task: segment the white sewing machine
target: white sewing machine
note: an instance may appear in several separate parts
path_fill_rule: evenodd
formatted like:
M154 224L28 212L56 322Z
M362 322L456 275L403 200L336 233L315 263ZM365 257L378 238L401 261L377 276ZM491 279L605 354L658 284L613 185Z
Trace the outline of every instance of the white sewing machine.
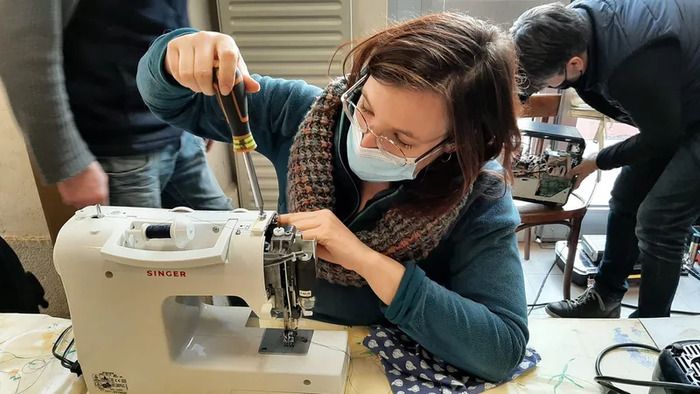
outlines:
M65 289L71 313L78 356L89 391L115 393L343 393L348 363L347 331L297 330L296 319L314 313L315 242L302 240L296 229L276 226L276 213L241 210L227 211L195 211L185 208L171 210L93 206L80 210L61 229L54 250L54 262ZM201 302L201 296L239 295L251 308L208 305ZM265 329L245 326L251 309L260 319L282 318L286 329Z

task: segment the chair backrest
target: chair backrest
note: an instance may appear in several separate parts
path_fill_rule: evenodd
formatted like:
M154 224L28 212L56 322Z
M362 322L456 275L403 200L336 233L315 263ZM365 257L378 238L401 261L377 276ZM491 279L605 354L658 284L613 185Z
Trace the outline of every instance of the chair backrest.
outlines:
M525 118L541 118L541 121L547 123L551 120L556 123L559 113L562 98L562 94L557 93L533 94L523 105L519 116Z

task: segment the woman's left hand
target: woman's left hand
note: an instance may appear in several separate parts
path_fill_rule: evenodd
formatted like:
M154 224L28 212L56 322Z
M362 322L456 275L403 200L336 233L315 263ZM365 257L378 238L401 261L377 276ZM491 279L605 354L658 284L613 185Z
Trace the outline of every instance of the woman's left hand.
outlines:
M317 240L317 256L326 261L338 264L349 270L357 271L363 263L368 261L372 254L376 252L367 246L354 235L330 210L324 209L319 211L284 214L279 216L279 223L285 225L292 225L302 232L303 240Z
M329 210L320 210L318 211L280 215L279 223L285 225L293 225L302 232L303 239L317 241L317 256L326 261L338 264L346 269L354 271L364 278L381 301L388 305L393 301L406 268L398 262L373 250L361 241Z

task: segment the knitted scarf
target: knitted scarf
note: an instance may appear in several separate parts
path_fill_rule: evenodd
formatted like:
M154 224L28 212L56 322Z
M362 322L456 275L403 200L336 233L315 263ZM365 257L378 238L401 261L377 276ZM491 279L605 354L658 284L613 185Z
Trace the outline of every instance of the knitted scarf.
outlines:
M331 82L313 104L302 123L291 147L288 168L288 206L290 212L301 212L325 209L333 210L335 206L335 190L333 176L333 146L336 116L341 106L340 97L348 85L342 77ZM451 228L468 199L466 194L462 200L445 213L433 218L409 216L397 208L393 208L384 213L373 228L354 233L362 242L374 250L400 262L426 258ZM365 280L355 272L319 259L317 266L317 277L338 284L361 287L367 284Z

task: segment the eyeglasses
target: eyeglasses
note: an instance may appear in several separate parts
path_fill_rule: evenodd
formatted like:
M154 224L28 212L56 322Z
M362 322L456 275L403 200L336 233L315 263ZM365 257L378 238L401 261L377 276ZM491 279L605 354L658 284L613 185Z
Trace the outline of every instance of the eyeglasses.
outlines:
M341 101L343 105L343 112L353 125L357 127L362 133L363 137L368 133L373 134L378 149L397 164L403 166L408 164L409 160L402 149L400 148L399 143L383 135L378 134L369 127L369 123L366 116L362 110L358 108L352 100L358 89L366 82L369 75L365 74L341 96Z
M352 101L358 90L361 88L368 78L369 74L365 74L345 92L341 96L341 100L343 107L343 112L350 122L361 131L363 137L368 133L373 134L378 149L398 165L404 166L414 161L417 165L421 162L428 164L430 162L429 158L436 156L445 152L445 147L448 139L445 139L427 152L416 158L408 158L401 147L401 143L383 135L376 133L369 125L366 114Z

